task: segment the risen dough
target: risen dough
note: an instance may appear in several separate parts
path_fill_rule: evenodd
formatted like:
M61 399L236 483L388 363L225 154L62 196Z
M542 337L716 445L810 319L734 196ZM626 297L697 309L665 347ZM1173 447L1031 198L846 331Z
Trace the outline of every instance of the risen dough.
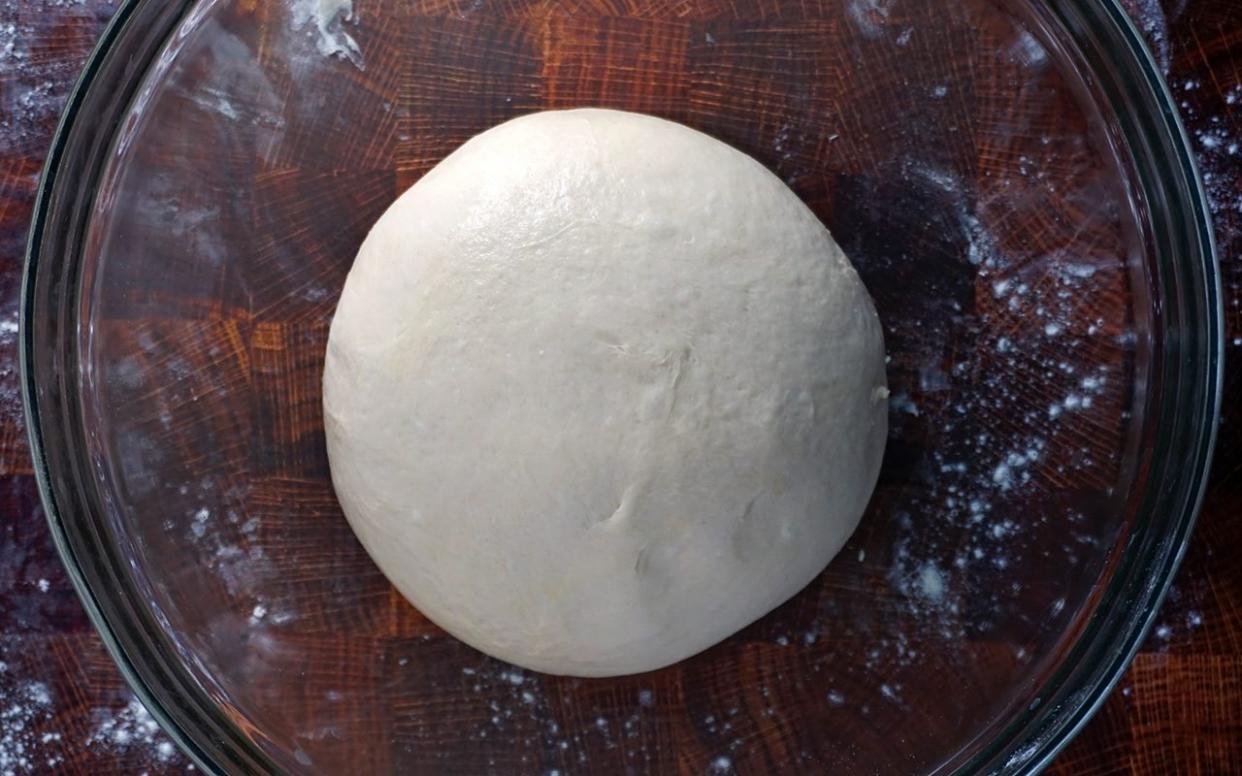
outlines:
M821 571L853 531L874 486L887 432L882 328L860 279L824 227L784 184L749 157L701 133L652 117L597 109L530 114L472 138L392 204L366 239L346 283L330 335L324 381L327 444L337 493L355 533L393 584L432 621L487 654L556 675L603 676L653 670L694 654L752 622L802 588Z

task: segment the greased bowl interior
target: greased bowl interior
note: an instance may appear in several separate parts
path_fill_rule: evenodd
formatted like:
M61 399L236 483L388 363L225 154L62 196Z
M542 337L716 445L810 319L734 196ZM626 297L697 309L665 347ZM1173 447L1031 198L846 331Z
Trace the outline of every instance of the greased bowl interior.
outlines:
M860 773L1029 772L1047 762L1099 703L1133 652L1176 567L1202 491L1217 404L1221 337L1210 232L1193 166L1161 80L1126 17L1113 2L996 0L771 0L300 0L128 1L121 6L70 103L43 179L28 261L22 329L26 398L43 497L60 549L108 646L152 711L203 768L221 772L376 773ZM824 220L858 268L879 307L889 352L890 436L881 480L857 534L817 581L776 611L711 650L659 672L602 681L546 676L497 663L447 636L397 595L354 539L333 496L324 446L320 383L327 330L347 270L369 226L400 192L473 134L528 111L587 106L629 109L677 120L738 147L779 175Z

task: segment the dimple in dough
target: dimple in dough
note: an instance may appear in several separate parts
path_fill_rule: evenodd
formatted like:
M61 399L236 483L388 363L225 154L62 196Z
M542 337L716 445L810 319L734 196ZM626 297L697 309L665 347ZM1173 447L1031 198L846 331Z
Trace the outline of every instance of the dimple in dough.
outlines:
M502 124L465 143L398 199L373 227L349 275L331 328L323 380L327 442L336 493L357 536L392 583L433 622L483 652L530 669L575 676L608 676L653 670L695 654L759 618L809 583L839 550L858 523L876 481L886 435L884 348L877 313L854 269L819 220L782 182L750 157L697 131L652 117L603 109L537 113Z

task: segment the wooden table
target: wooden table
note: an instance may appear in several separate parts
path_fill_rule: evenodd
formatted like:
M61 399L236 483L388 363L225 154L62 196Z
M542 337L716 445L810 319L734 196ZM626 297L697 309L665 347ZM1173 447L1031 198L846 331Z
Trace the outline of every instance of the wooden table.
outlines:
M191 769L128 692L81 608L57 558L38 501L21 418L15 326L24 242L40 168L62 101L114 6L114 0L0 0L0 773L178 773ZM1242 523L1233 518L1242 504L1242 469L1236 462L1242 449L1242 373L1236 357L1242 349L1242 266L1234 259L1242 250L1242 5L1235 0L1162 0L1127 0L1159 59L1168 66L1169 80L1196 143L1214 209L1224 280L1229 349L1224 415L1213 482L1199 528L1158 625L1112 698L1050 770L1055 774L1172 773L1217 774L1242 773L1242 567L1233 553L1242 552Z

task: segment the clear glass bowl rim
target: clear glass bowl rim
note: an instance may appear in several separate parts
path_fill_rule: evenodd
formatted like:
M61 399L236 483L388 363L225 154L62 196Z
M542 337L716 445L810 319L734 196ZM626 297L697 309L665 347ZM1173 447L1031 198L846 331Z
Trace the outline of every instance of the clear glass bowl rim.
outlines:
M1164 305L1157 371L1163 393L1152 409L1158 430L1149 482L1164 485L1147 491L1138 527L1087 625L1059 671L1043 687L1037 703L1016 718L956 772L1037 774L1089 720L1121 677L1150 628L1184 554L1206 489L1219 415L1223 380L1223 312L1216 252L1206 198L1188 137L1160 70L1120 0L1063 0L1044 3L1037 15L1071 35L1079 62L1092 70L1096 99L1109 101L1133 159L1146 204L1156 256L1152 271ZM129 603L125 564L107 540L107 529L91 497L88 465L71 435L83 433L75 407L77 278L85 224L89 223L97 182L121 119L149 66L171 33L196 6L195 0L123 0L96 45L64 109L43 170L28 239L21 298L20 361L23 402L36 479L53 539L84 607L127 682L174 741L204 773L277 772L274 763L236 727L180 666L178 656L147 609ZM124 87L121 100L103 91L105 86ZM86 121L98 107L104 120Z

